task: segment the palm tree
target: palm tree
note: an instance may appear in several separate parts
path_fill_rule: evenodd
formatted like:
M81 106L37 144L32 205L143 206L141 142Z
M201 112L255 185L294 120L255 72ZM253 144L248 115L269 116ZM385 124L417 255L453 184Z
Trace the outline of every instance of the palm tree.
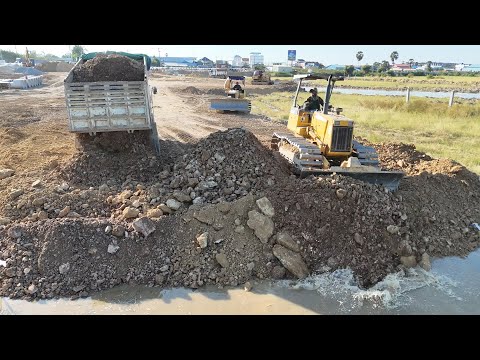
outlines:
M359 63L360 63L360 62L363 58L364 57L364 53L362 51L358 51L356 55L356 57Z
M392 63L394 66L394 61L398 59L399 55L397 51L393 51L390 56Z
M431 61L427 61L426 66L426 70L427 72L431 72L432 70L431 66L432 62Z
M414 58L413 60L412 58L408 60L408 62L411 68L414 64Z

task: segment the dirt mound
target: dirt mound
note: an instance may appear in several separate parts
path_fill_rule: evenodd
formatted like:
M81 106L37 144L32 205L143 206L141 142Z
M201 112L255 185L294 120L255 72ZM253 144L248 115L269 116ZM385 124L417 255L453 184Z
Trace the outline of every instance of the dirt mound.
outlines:
M223 89L208 89L206 92L206 94L211 95L218 95L223 96L221 95L225 96L225 90Z
M188 87L184 89L180 90L180 92L188 94L201 95L203 94L203 91L195 87L191 86Z
M132 133L122 132L109 132L99 133L94 136L82 133L76 134L77 142L77 146L79 150L88 151L95 151L95 148L99 148L109 152L137 152L151 145L150 131L136 131Z
M26 137L28 136L23 132L18 129L14 128L0 128L0 145L2 146L6 146L14 144L20 141Z
M7 267L0 267L0 295L32 299L59 296L81 296L122 283L141 283L150 285L199 287L205 284L237 285L254 278L293 278L350 266L361 285L367 287L379 281L389 273L420 264L428 269L430 256L465 255L479 246L480 236L470 225L480 220L480 182L478 176L450 160L436 160L416 151L411 144L376 144L379 155L389 166L407 171L397 192L391 193L379 186L363 183L352 178L335 175L302 179L290 174L286 165L259 142L253 134L243 129L235 128L211 134L194 145L186 145L180 156L175 157L164 151L159 158L141 147L119 152L100 151L77 154L67 164L52 171L44 186L12 192L3 207L0 228L0 259L7 262Z
M124 56L116 54L107 55L103 54L100 54L78 66L73 72L73 82L84 82L107 81L144 81L144 65L140 62Z

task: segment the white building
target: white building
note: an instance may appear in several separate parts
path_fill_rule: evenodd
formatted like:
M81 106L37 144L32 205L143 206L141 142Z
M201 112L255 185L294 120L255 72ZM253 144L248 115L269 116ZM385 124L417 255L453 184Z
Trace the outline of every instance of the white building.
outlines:
M232 66L237 67L241 67L243 64L242 57L238 55L235 55L232 62Z
M290 74L292 71L293 70L291 66L279 65L273 65L272 68L272 72L286 73Z
M252 68L256 65L258 64L263 65L264 63L264 56L259 52L251 52L250 55L250 62L249 60L250 65Z

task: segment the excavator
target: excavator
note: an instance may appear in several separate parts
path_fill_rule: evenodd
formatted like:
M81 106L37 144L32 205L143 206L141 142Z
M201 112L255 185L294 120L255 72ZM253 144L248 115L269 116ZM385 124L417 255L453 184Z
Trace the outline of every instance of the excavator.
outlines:
M354 121L341 114L344 109L333 107L330 103L332 92L336 81L343 81L344 77L327 74L300 74L294 76L294 80L299 81L288 121L287 128L292 133L275 132L272 137L271 144L272 150L277 151L293 165L294 172L302 178L312 174L317 175L328 175L334 173L355 178L368 183L381 185L391 191L396 191L404 174L400 171L386 171L381 168L376 150L372 147L364 145L353 139ZM311 110L307 107L296 104L303 80L326 80L327 84L324 103L319 110Z
M226 111L237 112L241 112L250 113L251 109L251 101L244 98L246 97L245 88L245 76L228 76L224 84L224 89L227 97L220 99L212 99L210 103L210 109L215 110L222 113Z
M273 85L274 83L271 79L270 74L265 72L261 70L255 70L252 76L252 79L251 84L254 85Z
M34 67L35 65L35 61L32 59L30 59L30 55L28 49L29 48L26 48L25 55L25 61L22 62L22 65L25 67Z

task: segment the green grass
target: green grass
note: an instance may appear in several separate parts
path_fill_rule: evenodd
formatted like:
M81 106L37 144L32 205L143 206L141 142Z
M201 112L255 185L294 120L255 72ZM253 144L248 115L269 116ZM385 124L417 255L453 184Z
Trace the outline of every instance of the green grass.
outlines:
M436 158L449 158L459 162L480 175L480 102L470 101L462 101L449 108L447 99L412 99L408 105L403 98L396 98L380 96L372 96L333 94L331 103L344 109L344 115L355 120L355 134L374 142L394 142L413 143L419 151L423 151ZM280 92L262 96L255 96L252 101L252 113L265 115L275 120L287 120L292 103L294 94ZM302 92L299 96L299 103L303 103L308 94Z

